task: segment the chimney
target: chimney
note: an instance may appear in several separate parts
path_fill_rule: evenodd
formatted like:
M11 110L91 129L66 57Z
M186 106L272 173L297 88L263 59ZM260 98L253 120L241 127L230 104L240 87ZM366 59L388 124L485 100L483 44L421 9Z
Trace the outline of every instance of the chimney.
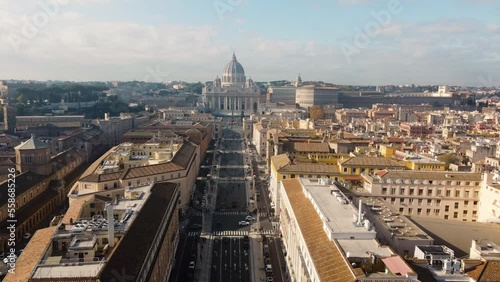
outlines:
M104 119L107 120L109 120L109 113L105 113L104 115Z
M108 203L106 209L107 207L107 212L108 232L108 246L111 248L115 247L114 246L114 224L113 207L111 203Z

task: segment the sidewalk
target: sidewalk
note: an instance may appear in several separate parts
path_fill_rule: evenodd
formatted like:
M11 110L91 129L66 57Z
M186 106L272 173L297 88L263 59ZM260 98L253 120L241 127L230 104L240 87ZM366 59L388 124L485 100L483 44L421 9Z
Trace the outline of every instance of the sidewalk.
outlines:
M254 282L265 281L266 275L264 268L264 260L262 248L261 235L257 232L252 232L249 237L250 239L250 249L251 247L250 256L251 280Z
M197 272L195 276L195 281L205 282L210 280L211 267L212 263L212 258L213 240L211 234L201 234L200 239L198 245L198 251L199 255L197 259Z

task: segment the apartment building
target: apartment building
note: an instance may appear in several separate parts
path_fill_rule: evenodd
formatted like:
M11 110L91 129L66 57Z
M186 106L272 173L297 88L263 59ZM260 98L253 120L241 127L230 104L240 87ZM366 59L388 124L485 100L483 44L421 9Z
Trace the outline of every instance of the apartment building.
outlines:
M374 279L384 281L419 281L415 272L406 264L402 258L394 254L389 246L381 245L376 239L376 233L371 222L363 217L361 210L356 210L335 185L331 185L330 181L303 179L297 179L283 180L281 190L283 198L280 204L281 217L280 228L284 247L286 252L287 274L294 281L374 281Z
M171 159L167 162L162 162L155 164L131 167L121 169L118 165L118 171L116 171L115 163L111 169L105 169L109 164L105 163L106 159L116 151L116 147L107 152L103 157L95 162L90 172L83 175L75 184L68 195L70 203L81 196L98 192L145 185L150 183L163 182L179 183L180 203L180 208L184 211L189 203L190 197L200 166L200 156L199 147L191 142L185 141Z
M400 131L405 135L413 137L426 137L434 133L434 129L433 127L423 123L412 123L402 122L400 125Z
M378 170L386 169L391 170L404 170L405 166L398 162L385 157L377 157L359 156L346 159L339 162L338 166L339 170L342 174L359 175L362 173L369 173Z
M62 281L118 281L125 278L132 281L166 281L173 267L179 238L178 204L179 196L179 185L171 183L153 183L141 186L131 187L114 190L110 196L107 190L80 197L77 201L73 201L64 218L54 226L37 231L17 261L15 274L9 273L4 281L8 282L13 281L51 282Z
M70 128L80 128L84 122L84 115L76 115L74 116L16 116L16 130L27 130L28 128L51 125L57 127Z
M386 157L391 158L403 164L407 170L414 170L421 171L419 170L428 171L442 171L446 170L445 163L433 158L428 157L420 154L412 153L406 153L395 149L395 147L382 145L378 148L381 155Z
M300 107L307 108L311 107L315 105L326 105L328 104L335 105L339 103L339 89L335 87L326 87L310 85L299 87L296 90L296 96L295 101Z
M280 87L273 86L268 88L266 101L267 101L271 103L283 103L289 105L295 105L296 93L296 87L292 86L288 86Z
M479 222L483 222L500 223L500 184L499 182L500 178L498 173L485 173L483 178L486 180L482 182L479 195L478 220Z
M465 221L477 221L478 217L479 199L479 194L481 187L482 176L478 173L468 173L437 171L394 171L382 170L371 174L361 173L363 181L364 194L384 199L388 203L389 203L400 213L406 215L418 215Z
M368 117L367 110L365 109L339 109L335 110L335 117L337 122L348 123L352 122L355 120L362 120L367 118Z
M11 183L15 183L16 221L15 230L14 234L17 241L21 240L24 234L31 231L55 211L57 207L63 204L68 191L64 181L72 181L72 173L80 167L85 160L84 154L80 151L73 148L60 153L54 156L50 155L50 149L47 144L39 140L36 136L32 136L30 139L15 147L16 155L16 165L10 168L16 168L17 172L14 179L7 180L0 183L0 191L4 191L0 199L0 252L5 252L9 249L8 245L9 231L7 228L10 224L8 221L9 217L7 191L12 187Z
M373 226L377 234L377 239L382 244L390 246L394 252L403 257L410 258L414 256L415 247L421 245L433 245L434 239L405 216L397 212L396 209L382 199L371 197L361 197L354 200L357 206L361 205L361 209L366 218Z

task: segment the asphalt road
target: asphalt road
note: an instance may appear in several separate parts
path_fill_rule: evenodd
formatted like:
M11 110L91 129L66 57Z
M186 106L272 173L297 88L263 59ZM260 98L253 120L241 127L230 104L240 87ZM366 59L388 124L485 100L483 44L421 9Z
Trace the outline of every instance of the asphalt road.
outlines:
M176 263L174 267L171 272L169 281L174 282L189 282L193 281L194 277L194 270L189 268L189 263L195 260L197 253L197 237L189 236L181 236L179 243L178 250L176 257Z
M229 237L223 237L215 240L214 243L212 253L212 261L211 282L224 282L228 281L235 282L250 282L250 271L249 252L245 247L243 238Z

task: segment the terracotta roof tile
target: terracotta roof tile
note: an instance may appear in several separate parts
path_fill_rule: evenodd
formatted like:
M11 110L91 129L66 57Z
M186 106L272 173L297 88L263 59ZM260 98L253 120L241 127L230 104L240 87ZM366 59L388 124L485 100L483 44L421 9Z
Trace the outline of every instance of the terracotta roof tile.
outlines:
M301 232L311 256L311 258L321 281L336 282L344 282L355 281L356 278L345 258L340 251L339 247L335 241L330 241L322 228L323 224L310 201L303 194L301 185L297 178L288 180L283 180L282 183L291 205Z
M34 234L29 243L24 250L18 259L16 265L15 274L9 274L4 278L3 282L22 282L29 281L30 276L33 270L46 251L46 249L50 244L52 236L55 231L57 227L47 227L49 228L40 229Z

